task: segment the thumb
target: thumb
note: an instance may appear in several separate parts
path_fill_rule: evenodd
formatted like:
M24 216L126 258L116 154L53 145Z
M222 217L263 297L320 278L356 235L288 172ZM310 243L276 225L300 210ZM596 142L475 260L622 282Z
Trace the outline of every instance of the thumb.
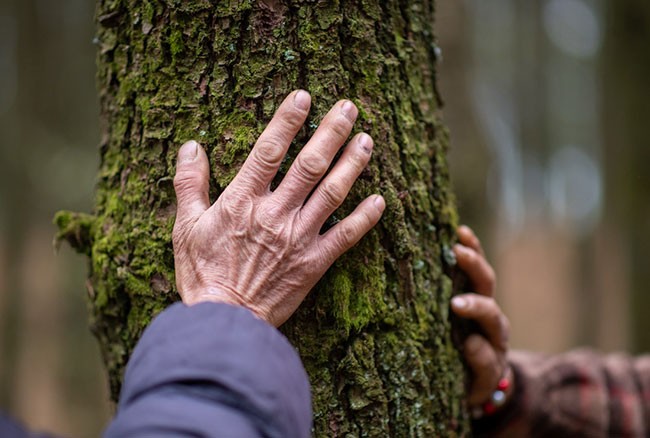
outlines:
M179 150L174 181L174 186L177 199L177 211L176 220L177 224L184 224L188 222L192 222L202 215L210 206L208 190L209 190L209 167L207 155L201 146L196 142L192 140L184 144Z
M490 396L495 389L501 376L499 360L495 351L487 340L480 335L474 334L467 338L464 345L464 357L473 373L471 388L468 401L470 405L478 405L488 400Z

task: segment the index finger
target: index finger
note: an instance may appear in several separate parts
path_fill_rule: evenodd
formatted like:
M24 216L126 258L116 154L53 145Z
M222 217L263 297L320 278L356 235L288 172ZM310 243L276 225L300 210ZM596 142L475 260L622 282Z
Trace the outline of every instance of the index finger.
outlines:
M467 275L471 282L475 292L491 297L494 296L496 288L496 275L492 267L481 253L469 247L459 244L455 244L453 249L458 265Z
M471 248L483 256L485 256L485 254L480 241L474 232L471 228L465 225L460 225L457 230L457 234L460 242L464 245Z
M310 108L311 100L309 93L303 90L295 90L282 103L261 135L232 183L245 186L254 193L261 194L269 189L270 184L276 173L292 141L305 122Z

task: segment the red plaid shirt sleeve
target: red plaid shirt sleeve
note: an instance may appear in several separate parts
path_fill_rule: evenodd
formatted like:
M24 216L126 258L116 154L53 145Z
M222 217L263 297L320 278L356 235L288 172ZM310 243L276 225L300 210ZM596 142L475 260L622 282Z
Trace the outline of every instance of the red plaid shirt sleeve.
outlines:
M650 355L633 358L622 354L600 355L590 350L577 350L561 355L550 356L521 352L512 352L509 357L515 376L515 392L507 405L496 414L476 421L474 425L475 437L650 437Z

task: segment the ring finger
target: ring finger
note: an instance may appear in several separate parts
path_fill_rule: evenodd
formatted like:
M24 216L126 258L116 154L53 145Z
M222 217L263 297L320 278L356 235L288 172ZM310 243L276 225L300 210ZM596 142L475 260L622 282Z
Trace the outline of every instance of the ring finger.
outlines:
M342 203L356 180L370 160L373 144L372 138L364 132L355 136L345 149L342 155L332 170L318 186L301 211L301 215L307 227L320 229L325 221Z

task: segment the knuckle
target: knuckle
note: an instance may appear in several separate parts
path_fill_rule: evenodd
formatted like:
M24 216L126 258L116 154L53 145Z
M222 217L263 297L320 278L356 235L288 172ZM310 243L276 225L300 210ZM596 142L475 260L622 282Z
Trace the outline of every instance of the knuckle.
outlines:
M496 274L493 268L492 268L488 266L486 270L486 280L493 288L496 283Z
M498 360L490 360L488 369L490 373L489 378L489 388L492 389L496 387L498 383L500 377L501 365Z
M325 242L325 239L322 238L317 240L314 250L310 252L306 255L305 261L308 266L317 266L324 263L328 263L338 257L338 249L332 245Z
M259 140L254 150L255 154L255 159L262 165L268 168L279 165L284 156L284 148L282 145L282 140L278 137L273 135L269 135Z
M460 248L459 254L463 264L468 267L474 267L476 263L475 262L475 257L476 253L469 247L463 244Z
M489 312L490 312L489 319L491 325L496 328L500 330L502 329L503 325L502 326L503 321L502 318L503 316L500 311L499 308L494 305L495 306L491 306Z
M340 223L339 236L339 246L347 248L355 242L358 235L358 225L354 222L348 221Z
M221 196L218 201L218 208L221 214L224 219L239 219L249 217L252 213L252 200L246 195L235 192L229 192L227 189Z
M279 206L271 204L273 205L267 205L263 207L258 209L255 215L257 219L261 224L265 224L270 226L274 229L277 224L282 223L285 218L284 210Z
M199 172L194 170L181 170L176 172L173 182L174 183L174 187L177 193L182 193L195 187L201 176Z
M485 343L482 343L473 356L472 362L474 366L473 368L479 372L484 379L491 380L498 371L499 366L498 362L490 350L489 344ZM494 386L490 384L489 389L495 388Z
M369 156L365 155L365 156L360 154L356 152L351 152L347 158L347 161L353 166L356 171L359 171L363 169L366 165L369 159Z
M285 112L280 119L281 124L280 126L283 131L292 132L298 131L302 126L304 122L304 113L303 113L296 109L292 109Z
M362 210L360 213L360 218L358 226L358 230L361 235L366 233L373 227L376 222L376 220L371 214L368 210Z
M322 175L326 172L329 164L325 158L316 154L299 154L296 160L296 171L304 178L309 181L314 181L320 179Z
M371 227L375 221L375 220L369 209L364 208L360 210L361 225L362 227L367 229Z
M502 315L502 328L503 332L507 335L510 331L510 327L511 327L509 319L504 315Z
M279 237L283 234L284 227L285 225L276 215L267 213L268 214L262 214L256 217L255 219L260 230L264 232L266 236L270 235L274 236L273 240L277 242Z
M339 207L345 198L345 194L343 189L337 184L332 182L324 182L319 190L320 195L328 207L333 208Z
M333 133L337 139L344 139L349 136L352 124L345 116L341 115L334 120L328 127Z
M510 322L506 316L502 314L500 320L501 334L500 338L501 342L501 346L500 346L503 350L507 349L507 345L509 340L510 326Z
M295 229L293 217L284 206L275 202L266 201L254 209L254 221L257 229L260 233L258 237L274 242L274 246L280 247L291 241Z
M466 253L466 256L468 264L475 266L479 263L479 259L476 252L473 249L469 248L468 249Z
M470 361L475 362L477 361L480 355L480 351L482 350L483 344L481 337L477 334L473 334L468 337L465 342L464 345L465 354Z

